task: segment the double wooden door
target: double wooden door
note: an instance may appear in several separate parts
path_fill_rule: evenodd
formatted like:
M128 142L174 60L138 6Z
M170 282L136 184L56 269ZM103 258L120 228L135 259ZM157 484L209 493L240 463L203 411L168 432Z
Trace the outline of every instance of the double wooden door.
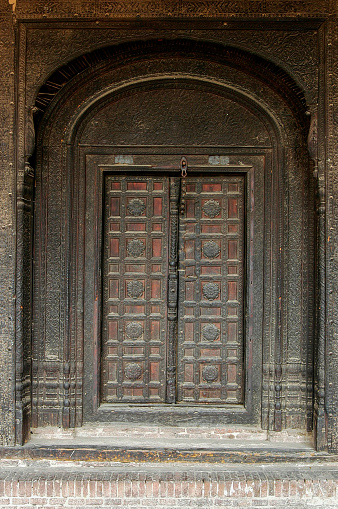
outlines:
M244 268L245 226L244 215L245 187L243 174L220 175L193 174L183 178L179 176L117 174L105 176L105 213L103 239L103 301L101 367L101 403L172 404L242 404L244 400Z

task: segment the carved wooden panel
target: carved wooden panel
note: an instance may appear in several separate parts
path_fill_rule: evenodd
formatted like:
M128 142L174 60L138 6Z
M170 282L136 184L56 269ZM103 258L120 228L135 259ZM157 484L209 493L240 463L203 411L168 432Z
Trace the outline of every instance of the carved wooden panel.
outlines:
M106 180L106 215L104 237L103 332L102 357L102 402L163 402L165 397L165 384L163 384L166 356L166 311L168 248L167 221L168 211L168 183L166 178L154 178L126 176L108 176Z
M144 402L243 403L243 308L244 222L244 177L236 176L207 177L178 179L124 176L106 178L106 214L104 238L103 331L102 360L102 402ZM181 214L178 219L179 189ZM170 256L168 259L168 239L170 243ZM179 223L179 236L177 244L177 227ZM167 300L167 279L169 275L169 283ZM179 290L177 295L177 273ZM169 223L169 205L171 219Z
M207 177L178 179L124 176L108 176L106 180L106 212L104 243L102 378L102 402L156 402L243 403L243 301L244 227L244 177L236 176ZM178 219L178 200L180 193L180 214ZM179 278L179 291L177 295L177 273ZM170 244L170 257L168 257L168 240ZM177 228L179 223L179 236L177 244ZM169 283L167 300L167 279L169 275ZM166 376L166 362L169 370Z
M180 256L179 283L178 359L178 401L196 403L243 403L243 312L244 216L244 177L215 177L189 178L184 181L181 194L183 203L179 234Z

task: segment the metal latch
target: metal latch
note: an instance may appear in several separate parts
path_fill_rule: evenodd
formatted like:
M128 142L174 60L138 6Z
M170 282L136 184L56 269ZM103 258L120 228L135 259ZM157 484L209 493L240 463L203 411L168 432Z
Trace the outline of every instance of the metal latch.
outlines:
M181 159L180 163L181 177L184 178L187 176L188 163L186 158L183 156Z

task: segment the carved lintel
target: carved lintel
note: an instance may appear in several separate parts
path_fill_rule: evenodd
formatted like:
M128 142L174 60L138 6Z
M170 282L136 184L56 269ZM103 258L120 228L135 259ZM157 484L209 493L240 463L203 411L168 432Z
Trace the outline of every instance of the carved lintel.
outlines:
M327 1L306 2L296 1L291 3L279 0L257 4L256 0L239 0L225 3L218 0L209 0L205 2L198 0L187 2L176 0L154 3L147 0L128 2L121 0L115 0L111 2L84 2L80 0L60 0L52 2L46 2L46 0L21 0L16 7L16 15L19 19L62 18L89 19L108 18L152 18L198 18L202 17L220 19L228 16L235 17L255 17L259 14L267 18L274 18L278 15L288 16L292 18L301 16L314 17L326 16L331 12ZM15 0L10 0L11 4L16 4Z

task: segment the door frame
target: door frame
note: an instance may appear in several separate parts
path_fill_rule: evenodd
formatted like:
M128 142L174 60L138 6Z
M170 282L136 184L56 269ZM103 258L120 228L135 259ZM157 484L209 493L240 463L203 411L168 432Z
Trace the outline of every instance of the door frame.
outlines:
M202 164L189 166L191 171L230 174L241 174L245 176L245 252L249 252L245 266L244 319L245 384L243 405L190 405L156 404L100 403L101 310L102 294L101 290L102 226L105 174L142 173L150 175L160 171L174 176L179 174L179 165L183 148L171 147L163 154L159 151L148 151L140 148L135 152L135 147L124 149L123 159L133 161L136 152L141 160L147 160L150 164L125 164L115 163L117 148L109 154L87 147L83 147L80 159L81 173L85 174L86 189L85 220L84 321L84 381L83 416L84 422L138 422L164 424L188 423L192 425L212 424L261 425L262 417L263 340L264 281L269 282L269 274L263 274L270 246L261 250L265 238L272 238L264 231L272 221L265 221L267 203L264 203L264 189L271 164L271 149L257 149L254 156L245 149L235 151L225 147L221 152L228 154L232 152L231 159L241 161L223 165ZM196 148L184 148L184 155L189 159L196 159ZM173 160L173 165L159 165L155 162L161 157ZM210 147L198 149L200 153L209 155L216 150ZM258 208L262 209L263 216L255 224L255 213L258 218Z
M116 148L119 137L107 138L97 136L98 143L93 151L94 138L86 143L82 135L88 124L91 132L95 133L95 116L100 109L134 93L145 90L161 89L165 96L167 88L181 87L213 92L246 106L254 113L268 143L261 146L259 137L243 144L242 136L245 131L246 117L241 121L233 138L226 136L219 139L220 145L204 146L215 139L199 138L192 150L197 153L237 155L239 165L249 156L265 156L264 180L264 215L254 221L264 221L264 251L263 255L264 290L262 324L264 342L261 378L251 380L262 388L261 414L255 421L265 429L297 428L311 430L314 409L313 386L314 223L312 215L314 196L307 152L302 108L298 109L294 90L279 75L273 78L277 84L284 83L289 95L283 95L279 88L249 72L240 59L234 67L221 59L214 62L209 53L202 57L194 53L193 58L180 54L173 57L170 51L148 60L145 67L143 54L116 67L109 62L103 73L100 66L64 86L62 90L43 117L37 140L37 157L35 216L35 231L32 362L32 427L51 425L68 427L81 426L83 422L83 399L88 391L83 386L83 378L89 375L89 385L95 384L95 377L87 372L83 362L84 326L87 317L83 307L84 277L85 199L85 150L89 158L106 157L108 165L113 150L117 154L151 153L162 150L169 154L172 149L167 147L167 138L161 144L152 131L127 129L123 136L131 132L134 137L130 143L137 142L129 151L124 141ZM125 119L133 119L127 99L125 113L113 125L126 125ZM174 148L176 153L189 155L187 145ZM190 119L190 108L184 117ZM261 71L260 62L253 63ZM94 288L94 272L90 277ZM105 121L97 124L104 129ZM110 125L104 132L110 133ZM172 423L177 423L173 414Z

